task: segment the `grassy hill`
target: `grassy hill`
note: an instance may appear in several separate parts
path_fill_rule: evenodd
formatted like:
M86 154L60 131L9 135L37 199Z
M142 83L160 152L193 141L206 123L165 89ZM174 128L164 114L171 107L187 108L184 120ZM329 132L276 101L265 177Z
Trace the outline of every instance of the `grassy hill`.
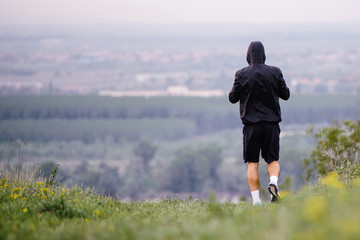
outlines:
M237 204L215 202L215 196L210 196L208 201L201 201L194 199L169 199L156 201L132 202L120 202L114 199L94 194L92 190L74 186L70 188L52 183L52 174L49 179L37 178L35 170L28 169L20 171L8 170L4 164L0 172L0 239L158 239L318 239L359 239L360 206L358 202L360 195L360 179L354 179L351 187L345 187L335 174L331 174L320 180L319 184L305 187L298 192L292 194L283 192L281 202L277 204L272 204L265 201L263 205L254 207L249 202L241 202Z

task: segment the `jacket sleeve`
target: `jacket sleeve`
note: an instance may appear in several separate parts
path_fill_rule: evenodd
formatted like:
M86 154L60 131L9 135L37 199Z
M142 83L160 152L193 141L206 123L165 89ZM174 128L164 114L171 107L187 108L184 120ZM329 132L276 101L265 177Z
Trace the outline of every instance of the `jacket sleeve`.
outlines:
M236 72L235 79L235 80L232 88L230 92L229 93L229 101L234 104L238 102L240 100L240 96L241 86L237 77L238 74Z
M279 90L279 97L284 100L288 100L290 97L290 91L286 84L285 79L284 81L282 73L280 69L278 69L279 71L279 86L278 84Z

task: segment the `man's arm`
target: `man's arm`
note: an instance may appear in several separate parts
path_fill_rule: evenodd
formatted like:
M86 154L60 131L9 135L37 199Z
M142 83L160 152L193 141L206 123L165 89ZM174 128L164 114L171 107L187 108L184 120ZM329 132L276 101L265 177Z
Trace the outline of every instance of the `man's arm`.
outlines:
M241 86L239 83L238 79L237 78L237 73L235 76L235 80L231 91L229 93L229 101L234 104L238 102L240 100L240 96Z
M279 97L284 100L288 100L290 96L290 91L286 84L285 79L284 81L283 76L281 71L279 68Z

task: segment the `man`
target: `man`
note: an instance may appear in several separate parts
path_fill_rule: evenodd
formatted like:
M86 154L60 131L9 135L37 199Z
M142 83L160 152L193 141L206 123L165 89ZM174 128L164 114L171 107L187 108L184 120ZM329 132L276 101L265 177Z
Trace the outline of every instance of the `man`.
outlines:
M259 195L259 176L258 169L260 151L262 158L267 162L267 168L270 179L268 189L271 195L271 202L275 202L279 200L279 191L277 183L280 172L279 157L279 139L280 131L279 122L281 122L281 112L279 102L279 98L286 100L290 98L290 91L286 84L281 71L279 68L271 66L265 64L265 52L263 44L260 41L250 42L247 53L247 61L249 66L242 69L236 72L233 87L229 94L229 101L234 104L240 101L240 115L243 125L243 154L244 162L248 164L247 174L247 178L253 200L253 205L260 205L261 201Z

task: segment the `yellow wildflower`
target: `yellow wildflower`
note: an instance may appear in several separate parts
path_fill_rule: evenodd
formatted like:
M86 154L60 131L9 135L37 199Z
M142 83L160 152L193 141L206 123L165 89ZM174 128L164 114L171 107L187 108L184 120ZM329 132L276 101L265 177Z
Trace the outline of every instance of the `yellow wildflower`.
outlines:
M44 182L38 182L35 184L39 187L44 185Z
M0 182L0 184L2 184L6 182L6 179L1 179Z
M41 199L47 199L47 197L45 196L41 196Z
M14 187L13 192L17 191L21 191L21 188L15 188Z
M46 193L50 191L49 190L48 188L42 188L38 191Z
M25 213L29 212L28 211L28 208L24 208L23 211Z
M86 218L84 218L85 223L86 222L90 222L90 220Z
M327 211L327 202L324 196L314 196L316 197L312 197L306 200L303 212L303 216L306 220L313 221L319 221L323 219L324 218Z
M20 198L23 200L24 200L28 199L25 197Z
M330 172L326 177L321 180L321 183L332 188L337 189L341 189L339 190L345 189L345 185L339 180L339 175L335 172Z
M95 215L100 216L101 215L101 211L97 209L98 210L96 210L93 212Z
M289 196L290 195L292 194L290 192L285 190L286 191L281 191L280 194L281 199L283 199Z
M8 197L13 199L14 199L14 200L18 198L19 196L20 195L13 193L15 194L12 194Z

